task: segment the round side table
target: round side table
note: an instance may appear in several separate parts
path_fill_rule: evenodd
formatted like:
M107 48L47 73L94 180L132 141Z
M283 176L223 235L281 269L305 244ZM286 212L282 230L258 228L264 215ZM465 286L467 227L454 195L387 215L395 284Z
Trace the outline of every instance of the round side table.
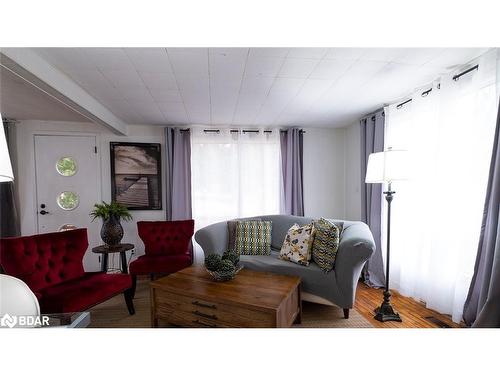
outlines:
M92 253L102 254L103 257L101 265L101 271L104 272L108 271L109 254L114 253L120 253L122 273L128 273L128 270L126 256L126 251L134 249L134 245L129 243L122 243L115 245L110 246L108 245L103 245L92 248Z

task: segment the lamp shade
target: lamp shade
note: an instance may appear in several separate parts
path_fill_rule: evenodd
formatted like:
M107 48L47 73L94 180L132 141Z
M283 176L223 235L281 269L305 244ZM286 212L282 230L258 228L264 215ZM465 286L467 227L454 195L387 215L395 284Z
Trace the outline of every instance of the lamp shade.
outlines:
M365 180L366 183L383 183L385 182L390 183L397 180L406 180L408 177L408 154L407 150L396 150L388 149L390 150L369 154L367 169Z
M0 129L0 182L6 182L14 180L12 168L7 144L6 139L5 132L2 125ZM0 116L1 119L1 113Z

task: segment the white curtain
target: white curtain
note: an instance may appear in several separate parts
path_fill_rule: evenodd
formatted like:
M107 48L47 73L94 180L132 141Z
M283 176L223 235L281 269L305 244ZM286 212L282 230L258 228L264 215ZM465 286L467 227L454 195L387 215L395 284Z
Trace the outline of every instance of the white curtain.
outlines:
M212 223L242 217L270 214L278 214L280 210L280 192L281 186L279 129L271 132L232 132L228 129L220 129L220 133L206 132L201 129L193 129L191 138L192 146L191 162L192 172L192 184L193 216L197 228L201 228Z
M392 205L393 211L391 223L391 264L390 287L397 290L402 294L425 302L427 307L452 316L453 322L461 321L464 303L472 276L480 229L496 119L496 50L491 50L470 65L479 64L479 69L463 76L458 80L453 80L454 73L440 77L432 86L432 90L425 98L421 95L428 87L415 91L411 102L398 109L395 104L386 108L385 148L408 149L410 157L410 180L392 184L396 194ZM386 204L384 199L382 218L382 245L385 250L386 243Z

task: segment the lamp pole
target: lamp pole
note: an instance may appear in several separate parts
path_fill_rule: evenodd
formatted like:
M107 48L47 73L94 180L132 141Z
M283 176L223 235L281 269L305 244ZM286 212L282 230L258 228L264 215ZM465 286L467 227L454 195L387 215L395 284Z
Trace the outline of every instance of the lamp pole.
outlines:
M393 195L396 193L391 189L391 182L389 182L387 191L383 192L385 196L387 203L388 208L387 211L387 228L386 261L386 278L385 289L383 295L384 296L383 301L380 307L375 310L375 319L382 322L389 321L393 321L402 322L402 320L398 313L395 311L390 303L391 294L389 288L390 266L390 233L391 211L391 203L393 199Z

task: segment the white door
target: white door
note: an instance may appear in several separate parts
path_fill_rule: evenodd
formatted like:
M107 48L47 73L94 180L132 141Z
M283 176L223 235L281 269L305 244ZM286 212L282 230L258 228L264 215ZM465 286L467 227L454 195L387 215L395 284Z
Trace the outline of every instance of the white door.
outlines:
M99 270L99 260L97 255L91 252L91 247L99 244L99 226L97 221L92 223L89 214L94 204L100 201L99 176L99 167L95 136L82 136L36 135L35 140L35 152L37 215L38 233L55 232L75 228L88 228L89 248L84 258L84 266L87 271Z

